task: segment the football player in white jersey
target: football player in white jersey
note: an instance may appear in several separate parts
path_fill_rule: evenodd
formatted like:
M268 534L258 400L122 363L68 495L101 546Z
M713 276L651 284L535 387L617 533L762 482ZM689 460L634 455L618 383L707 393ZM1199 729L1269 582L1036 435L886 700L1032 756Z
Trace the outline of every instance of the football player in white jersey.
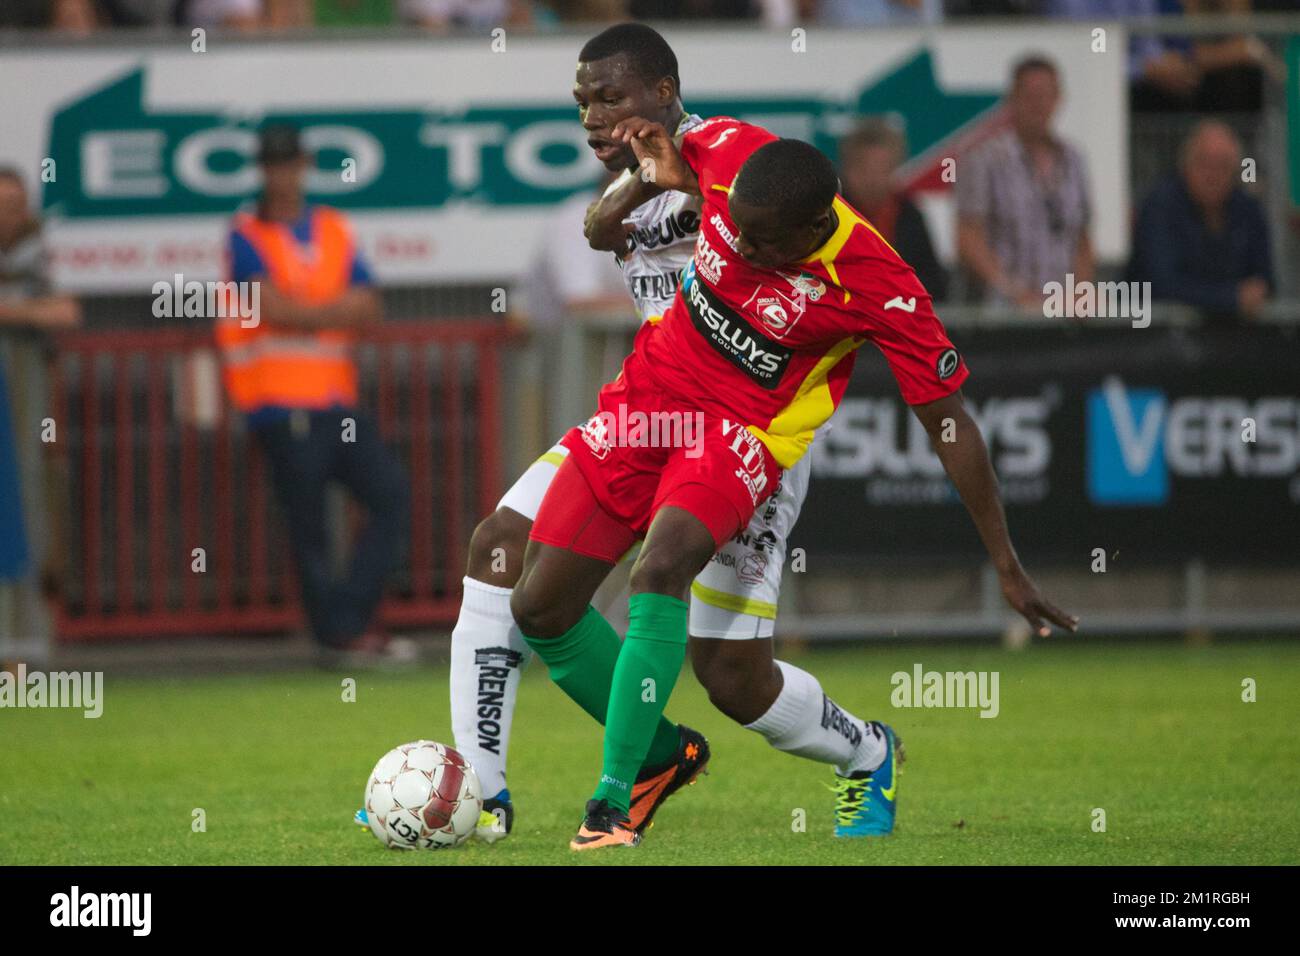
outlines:
M834 766L836 773L838 835L851 835L863 779L883 762L887 747L875 723L858 719L826 696L815 676L773 657L773 629L786 543L806 493L811 456L806 454L756 513L747 529L719 551L693 584L689 619L693 670L717 708L779 749ZM624 172L589 210L585 231L593 247L617 254L627 286L644 321L656 322L674 298L680 273L692 259L699 227L699 198L671 191L644 202L641 174L630 146L612 140L613 128L634 115L654 120L678 136L703 121L682 109L676 57L659 33L641 23L623 23L607 29L587 43L580 54L573 93L592 151L609 170ZM492 842L510 831L515 813L506 784L506 756L521 672L532 653L511 616L510 595L518 580L532 522L567 449L557 444L526 470L472 534L461 612L452 635L450 686L454 744L476 769L486 800L478 837ZM664 721L637 779L632 798L632 824L643 833L662 801L696 778L710 759L707 741L697 731ZM608 687L584 707L602 724Z

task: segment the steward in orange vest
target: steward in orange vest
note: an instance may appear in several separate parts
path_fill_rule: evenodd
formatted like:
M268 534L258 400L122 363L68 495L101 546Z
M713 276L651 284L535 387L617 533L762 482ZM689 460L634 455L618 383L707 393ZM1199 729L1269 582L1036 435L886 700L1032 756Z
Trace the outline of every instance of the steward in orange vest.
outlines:
M236 296L241 303L255 303L252 316L227 308L216 329L226 387L234 405L246 415L250 431L268 459L277 499L286 517L311 631L331 659L345 654L349 663L409 656L413 646L392 641L374 629L373 621L386 577L398 563L409 515L407 480L396 459L381 442L375 422L358 410L357 370L351 354L357 334L381 318L382 303L342 212L305 203L304 183L311 164L295 128L271 125L261 132L259 158L265 185L256 211L236 214L228 237L229 278L236 283L257 283ZM334 577L325 503L327 486L340 482L369 513L341 579Z

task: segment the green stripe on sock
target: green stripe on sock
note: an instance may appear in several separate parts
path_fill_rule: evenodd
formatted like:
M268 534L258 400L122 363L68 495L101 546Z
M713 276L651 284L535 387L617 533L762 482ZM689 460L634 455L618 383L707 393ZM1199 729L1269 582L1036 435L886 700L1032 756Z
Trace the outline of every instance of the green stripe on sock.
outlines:
M688 604L678 599L664 595L647 593L631 597L628 634L619 654L610 689L604 748L604 767L593 799L604 799L626 812L637 773L644 763L655 762L649 755L664 722L663 712L684 662L686 653ZM673 732L673 751L678 742Z

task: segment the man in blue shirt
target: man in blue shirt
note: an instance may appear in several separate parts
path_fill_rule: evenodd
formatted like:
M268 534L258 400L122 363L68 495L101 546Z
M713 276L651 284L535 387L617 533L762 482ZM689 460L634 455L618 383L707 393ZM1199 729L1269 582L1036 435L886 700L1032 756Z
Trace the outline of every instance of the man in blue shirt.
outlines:
M1275 291L1268 223L1261 203L1241 189L1242 162L1240 142L1230 128L1219 121L1207 120L1195 127L1182 148L1178 173L1154 188L1143 204L1136 224L1129 279L1151 282L1152 298L1195 306L1212 318L1253 318Z

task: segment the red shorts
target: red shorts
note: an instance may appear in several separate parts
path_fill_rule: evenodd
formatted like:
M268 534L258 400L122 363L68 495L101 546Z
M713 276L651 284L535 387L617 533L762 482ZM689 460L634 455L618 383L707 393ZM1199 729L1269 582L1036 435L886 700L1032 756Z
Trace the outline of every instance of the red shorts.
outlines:
M561 439L570 453L549 488L530 533L531 539L617 563L636 538L644 535L658 510L666 506L683 508L708 527L718 548L747 525L754 511L775 489L782 470L764 444L740 422L706 415L663 394L639 365L635 355L626 362L621 376L601 389L597 415Z

